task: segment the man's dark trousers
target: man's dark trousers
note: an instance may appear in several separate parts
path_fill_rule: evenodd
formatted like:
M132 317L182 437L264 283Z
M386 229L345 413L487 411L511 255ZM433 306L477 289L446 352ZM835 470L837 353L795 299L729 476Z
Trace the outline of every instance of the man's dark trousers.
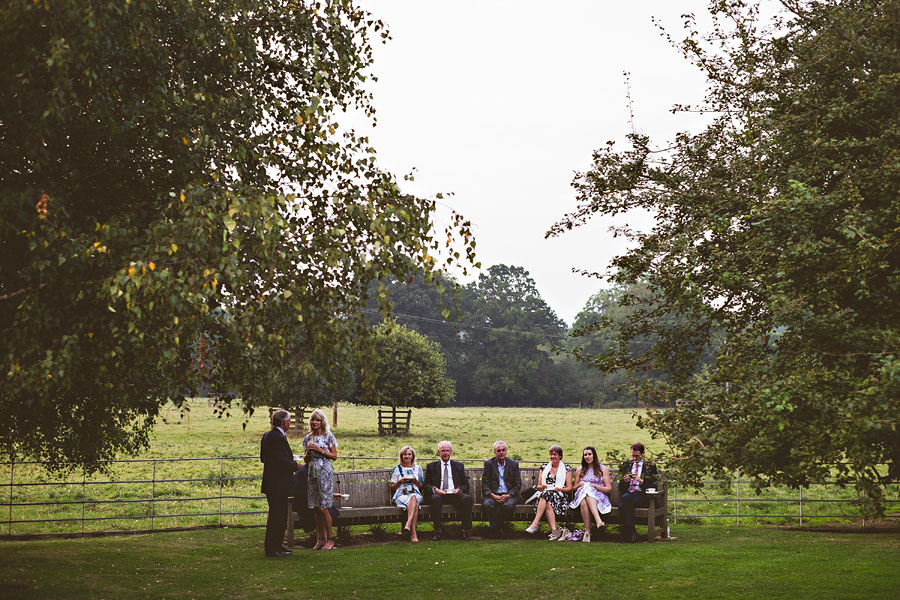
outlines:
M280 493L266 494L269 509L266 526L266 531L264 547L267 555L269 555L279 552L283 549L283 541L287 525L288 511L288 496Z
M639 489L632 492L626 492L622 493L619 506L620 513L623 519L623 533L627 535L635 535L635 524L634 511L636 507L645 507L649 505L649 499L644 492Z
M431 496L430 503L433 519L434 531L441 531L443 522L443 517L441 509L444 504L448 504L453 505L460 516L462 529L469 530L472 528L472 514L473 500L471 495L463 493L442 495L436 493Z
M483 503L483 507L487 516L493 533L498 534L503 524L511 520L513 516L515 508L518 502L518 496L514 495L509 498L503 503L499 503L489 496L484 498Z

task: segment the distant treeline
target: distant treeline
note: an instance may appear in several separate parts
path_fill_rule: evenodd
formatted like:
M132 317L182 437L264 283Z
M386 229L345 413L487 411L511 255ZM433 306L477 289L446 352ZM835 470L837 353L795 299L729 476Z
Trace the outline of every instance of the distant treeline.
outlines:
M629 374L619 370L605 374L588 362L590 357L602 355L610 338L604 327L593 326L601 317L614 318L626 308L619 306L620 293L615 290L602 290L589 299L570 330L542 298L528 272L519 266L495 265L486 270L474 282L458 286L453 280L442 280L439 286L427 285L420 276L403 282L391 281L384 284L394 305L394 318L400 323L423 334L439 344L446 359L448 376L454 379L456 394L451 404L461 406L584 407L618 408L644 406L645 402L625 384L635 379L648 380L662 375L651 371ZM373 325L382 319L373 300L369 312ZM576 349L583 360L579 361L567 351Z

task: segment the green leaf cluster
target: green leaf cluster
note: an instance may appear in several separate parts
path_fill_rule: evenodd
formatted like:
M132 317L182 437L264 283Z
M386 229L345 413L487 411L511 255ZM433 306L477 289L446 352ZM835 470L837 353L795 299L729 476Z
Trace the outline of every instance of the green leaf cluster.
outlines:
M444 253L464 268L474 263L474 243L468 223L455 213L441 232L432 225L434 202L402 194L395 177L379 168L367 140L340 126L339 117L348 109L374 116L365 84L372 62L371 38L386 37L383 25L349 1L263 2L252 0L181 0L147 1L13 0L0 6L0 330L3 382L0 391L0 453L92 469L116 454L144 448L161 403L203 390L226 400L240 395L246 412L266 402L284 371L323 369L366 346L366 323L361 314L370 281L432 269Z
M833 474L860 487L871 511L881 512L880 486L900 476L900 380L897 376L900 351L900 48L900 2L863 0L806 2L783 1L781 14L762 20L757 2L710 2L715 28L701 35L690 16L686 22L693 30L680 50L708 75L709 89L704 106L675 108L707 111L711 121L699 134L680 134L667 148L655 148L645 136L631 135L631 148L619 152L611 143L595 153L592 169L575 177L580 206L552 227L548 235L557 235L595 216L612 215L637 208L653 212L657 222L650 232L631 234L635 249L613 260L615 283L624 287L642 282L652 290L652 305L635 298L635 311L618 333L616 364L646 364L668 373L668 380L641 388L648 398L667 402L672 408L645 416L640 423L669 442L671 466L698 483L709 470L721 475L738 467L760 487L773 481L799 487ZM714 361L698 374L692 371L700 355L719 332L723 338ZM652 335L658 340L648 352L635 354L628 342ZM660 309L680 318L663 324L649 317Z

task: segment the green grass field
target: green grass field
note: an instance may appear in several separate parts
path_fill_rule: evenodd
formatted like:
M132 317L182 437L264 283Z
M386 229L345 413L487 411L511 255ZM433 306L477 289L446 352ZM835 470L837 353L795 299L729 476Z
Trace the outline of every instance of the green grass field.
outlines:
M900 558L900 537L896 533L868 534L819 533L755 527L687 526L680 529L677 539L656 544L564 543L533 540L364 544L323 553L300 549L284 560L263 558L261 529L223 529L86 539L50 539L22 542L4 542L0 548L0 595L6 600L50 598L129 600L139 598L371 598L425 597L458 598L477 594L507 598L689 598L796 599L801 598L896 599Z
M594 445L602 456L611 451L624 454L633 441L642 441L652 450L653 442L647 433L635 427L631 410L618 410L515 408L455 408L413 409L410 435L394 438L377 436L377 407L339 405L338 424L333 430L339 441L339 456L394 456L403 444L411 444L423 458L436 456L437 442L446 439L453 441L455 459L482 459L492 456L492 444L498 439L504 439L510 445L510 457L526 460L545 461L550 444L560 444L568 454L565 458L576 456L585 445ZM188 416L182 417L172 407L163 412L167 422L157 427L150 456L229 456L257 454L260 435L270 427L266 411L256 411L244 431L241 426L243 418L238 409L230 419L215 419L203 400L193 400ZM290 435L293 446L300 447L305 424L295 423ZM333 413L331 406L322 408L331 421ZM337 468L352 468L347 464L338 462ZM352 466L361 467L370 466L357 462Z
M152 447L135 462L118 463L107 473L83 479L79 473L65 477L66 485L32 485L5 489L0 508L5 521L10 514L8 503L12 498L12 525L0 525L0 535L152 530L203 525L262 525L266 502L259 492L260 465L257 459L260 435L269 428L267 411L257 411L242 428L243 416L238 408L231 418L217 419L203 398L191 401L185 415L168 406L153 436ZM635 427L631 410L511 408L459 408L413 409L410 435L397 437L377 436L377 408L340 405L335 433L339 442L338 470L391 466L399 448L406 443L414 446L422 463L435 456L437 443L445 438L454 442L454 458L476 460L490 457L495 439L507 441L512 458L539 462L546 459L548 446L558 442L565 450L564 460L577 462L584 445L594 445L602 457L612 452L622 457L633 441L645 442L650 454L664 450L662 443ZM738 488L732 486L708 485L701 493L670 486L671 515L679 514L678 524L733 523L734 517L713 520L693 518L687 515L735 515ZM756 497L745 484L741 490L741 513L761 516L742 518L741 524L798 522L797 490L771 489ZM843 520L856 520L855 490L819 485L804 491L804 501L815 498L831 501L824 504L803 504L804 525L817 515L840 515ZM54 481L37 465L0 466L0 482L43 483ZM303 426L297 422L289 433L295 452L300 452ZM209 460L167 460L211 457L247 457ZM889 497L898 498L897 486L891 486ZM220 512L240 512L252 514L218 516ZM381 460L349 457L389 457ZM331 420L332 407L323 407ZM796 515L790 520L776 515ZM50 506L47 502L68 502Z

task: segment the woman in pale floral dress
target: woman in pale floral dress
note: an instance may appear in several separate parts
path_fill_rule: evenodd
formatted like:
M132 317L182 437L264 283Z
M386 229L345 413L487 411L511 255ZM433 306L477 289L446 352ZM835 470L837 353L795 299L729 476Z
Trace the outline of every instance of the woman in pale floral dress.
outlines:
M334 435L330 432L327 419L323 411L317 409L312 412L309 422L309 431L303 441L308 474L308 507L314 509L317 540L313 550L332 550L334 546L331 516L329 510L333 505L333 496L334 476L332 463L337 457L337 441Z
M542 515L546 516L547 521L551 528L550 539L554 540L558 538L560 533L556 526L556 516L564 517L569 509L569 504L567 495L572 489L572 468L561 461L563 454L562 448L557 445L552 445L549 450L550 461L542 465L539 483L535 486L536 492L528 502L536 499L536 514L532 523L526 528L526 532L533 533L538 531Z
M571 508L580 508L584 525L583 542L590 542L591 536L591 514L593 516L598 528L605 525L600 516L611 512L611 505L608 495L612 490L608 468L600 462L595 447L589 446L583 450L583 456L581 466L576 473L574 485L575 493L574 500L570 503Z
M393 468L391 473L390 488L393 493L392 499L396 505L407 512L407 521L403 528L403 534L409 536L411 542L419 542L416 531L419 508L423 499L421 489L424 484L424 474L422 468L416 463L414 450L410 445L405 445L399 451L399 464Z

